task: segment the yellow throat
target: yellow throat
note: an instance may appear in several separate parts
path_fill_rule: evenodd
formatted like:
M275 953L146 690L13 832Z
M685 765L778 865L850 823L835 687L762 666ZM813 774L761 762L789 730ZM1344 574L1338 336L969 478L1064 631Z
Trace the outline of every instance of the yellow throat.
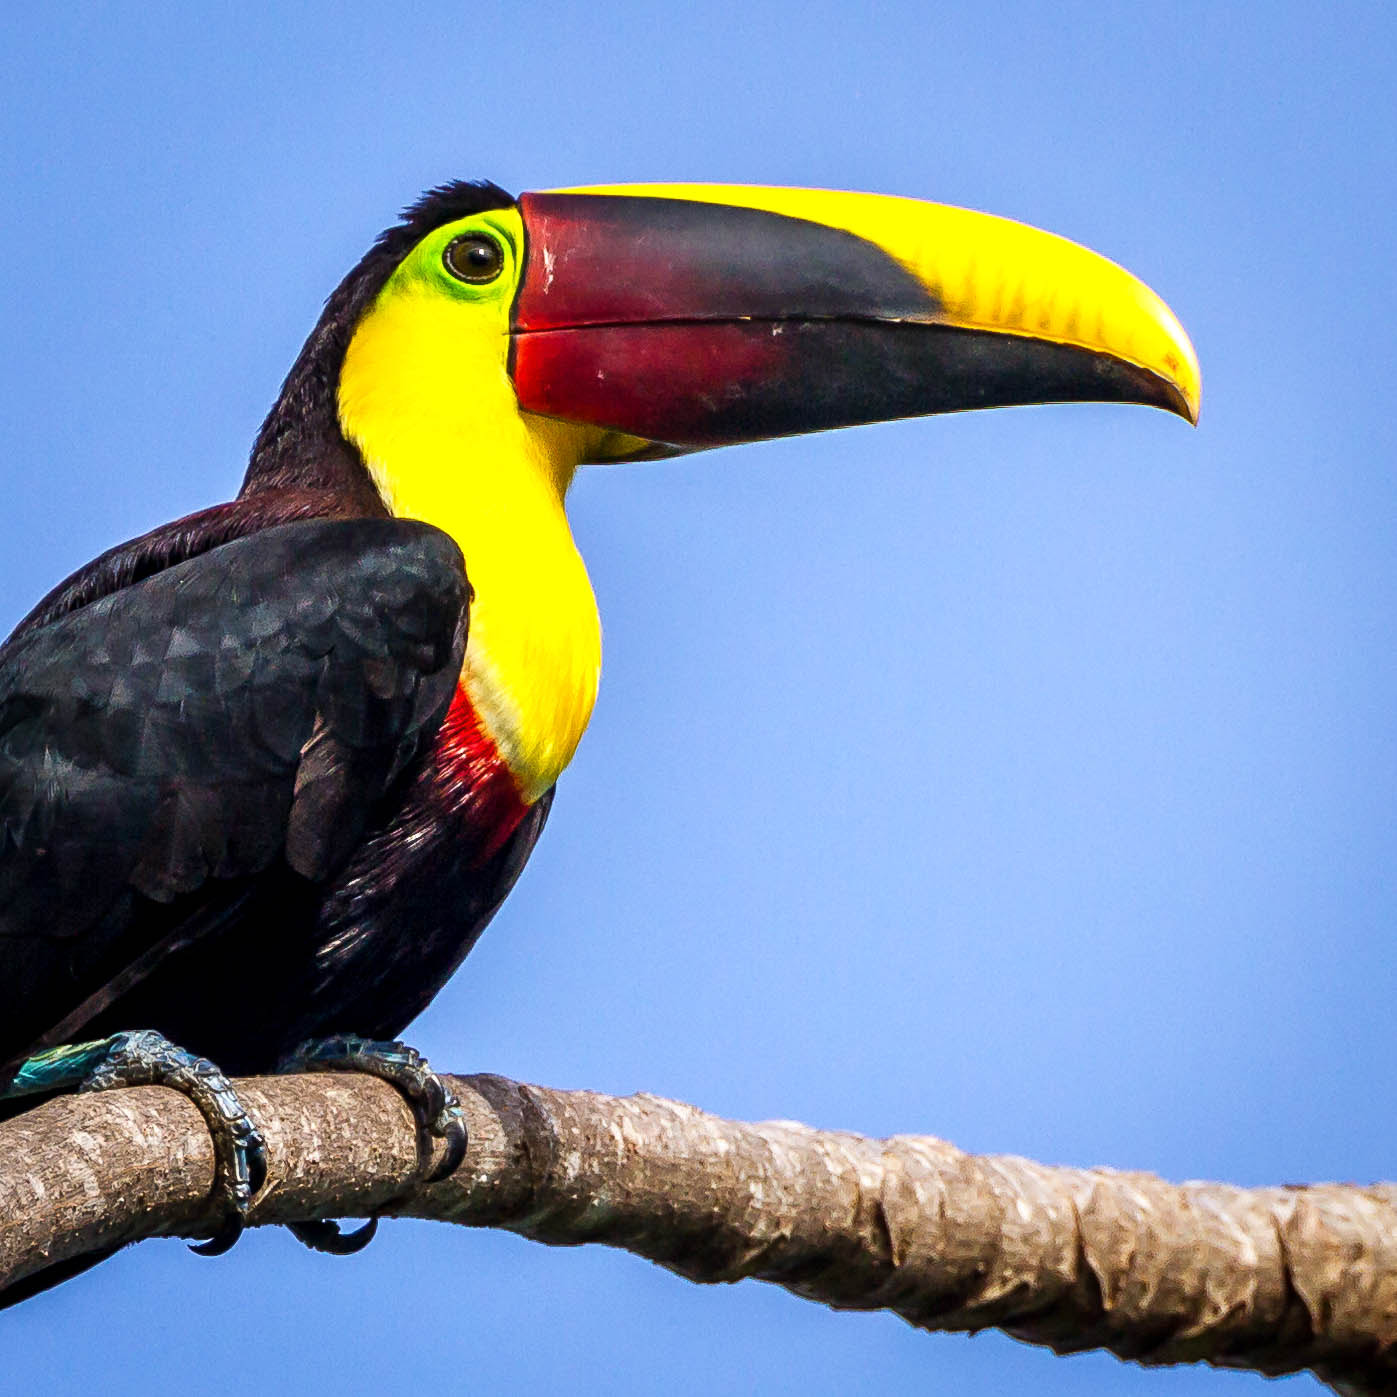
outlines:
M474 594L462 681L468 696L518 783L524 800L532 802L551 787L577 748L594 706L600 671L600 622L591 585L565 516L564 499L576 468L594 449L598 432L520 412L507 371L508 305L470 307L471 318L427 281L398 270L356 328L340 372L339 405L341 428L358 449L391 513L430 522L450 534L461 548ZM502 209L493 218L507 226L518 214Z

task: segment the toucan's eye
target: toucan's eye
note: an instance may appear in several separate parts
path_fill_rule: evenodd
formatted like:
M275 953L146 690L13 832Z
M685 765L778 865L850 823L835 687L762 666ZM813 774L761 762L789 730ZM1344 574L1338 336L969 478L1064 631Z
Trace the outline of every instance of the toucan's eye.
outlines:
M495 239L483 233L473 232L456 237L443 250L443 262L447 270L459 280L473 284L489 283L499 276L504 266L504 253Z

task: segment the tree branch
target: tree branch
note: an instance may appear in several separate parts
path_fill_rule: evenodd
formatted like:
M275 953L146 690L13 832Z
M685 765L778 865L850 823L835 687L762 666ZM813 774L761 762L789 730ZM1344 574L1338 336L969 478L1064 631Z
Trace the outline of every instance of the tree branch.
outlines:
M621 1098L524 1086L493 1075L454 1079L472 1132L467 1162L451 1180L426 1188L414 1184L426 1164L411 1114L395 1090L367 1075L318 1075L242 1080L237 1089L268 1140L270 1173L250 1220L255 1224L383 1212L507 1229L548 1244L605 1243L642 1255L698 1282L725 1282L753 1276L840 1308L889 1309L923 1329L972 1330L992 1326L1063 1353L1097 1346L1145 1364L1203 1361L1276 1375L1308 1368L1344 1393L1397 1391L1397 1185L1243 1189L1217 1184L1168 1184L1146 1174L1052 1168L1010 1156L972 1156L928 1136L875 1140L788 1123L740 1124L650 1095ZM56 1262L150 1235L205 1236L214 1158L204 1123L187 1099L161 1087L55 1100L0 1126L0 1288Z

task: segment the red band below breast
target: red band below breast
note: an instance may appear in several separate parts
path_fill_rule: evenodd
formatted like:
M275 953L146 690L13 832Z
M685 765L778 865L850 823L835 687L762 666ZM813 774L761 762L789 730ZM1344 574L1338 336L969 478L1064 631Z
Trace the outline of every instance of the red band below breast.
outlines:
M498 851L514 832L529 809L513 776L462 686L458 687L437 736L428 779L437 808L445 816L465 819L480 840L471 862L482 865Z

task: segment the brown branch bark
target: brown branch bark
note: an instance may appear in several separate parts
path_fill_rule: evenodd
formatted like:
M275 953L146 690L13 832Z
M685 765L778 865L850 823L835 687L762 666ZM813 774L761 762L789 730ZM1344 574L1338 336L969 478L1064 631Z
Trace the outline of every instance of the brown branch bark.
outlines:
M471 1149L456 1177L428 1188L414 1184L423 1167L411 1115L393 1088L366 1076L316 1075L242 1081L238 1090L269 1141L269 1182L253 1208L253 1224L387 1212L506 1229L549 1244L598 1242L631 1250L698 1282L763 1279L838 1308L887 1309L926 1329L973 1330L991 1326L1062 1352L1098 1347L1149 1365L1199 1361L1275 1374L1308 1369L1344 1393L1397 1392L1397 1185L1249 1189L1202 1183L1172 1185L1145 1174L1053 1168L1009 1156L972 1156L928 1136L876 1140L788 1123L740 1124L650 1095L621 1098L524 1086L491 1075L454 1079L471 1127ZM202 1119L184 1098L161 1087L56 1100L0 1126L0 1287L65 1258L153 1235L205 1236L214 1157Z

